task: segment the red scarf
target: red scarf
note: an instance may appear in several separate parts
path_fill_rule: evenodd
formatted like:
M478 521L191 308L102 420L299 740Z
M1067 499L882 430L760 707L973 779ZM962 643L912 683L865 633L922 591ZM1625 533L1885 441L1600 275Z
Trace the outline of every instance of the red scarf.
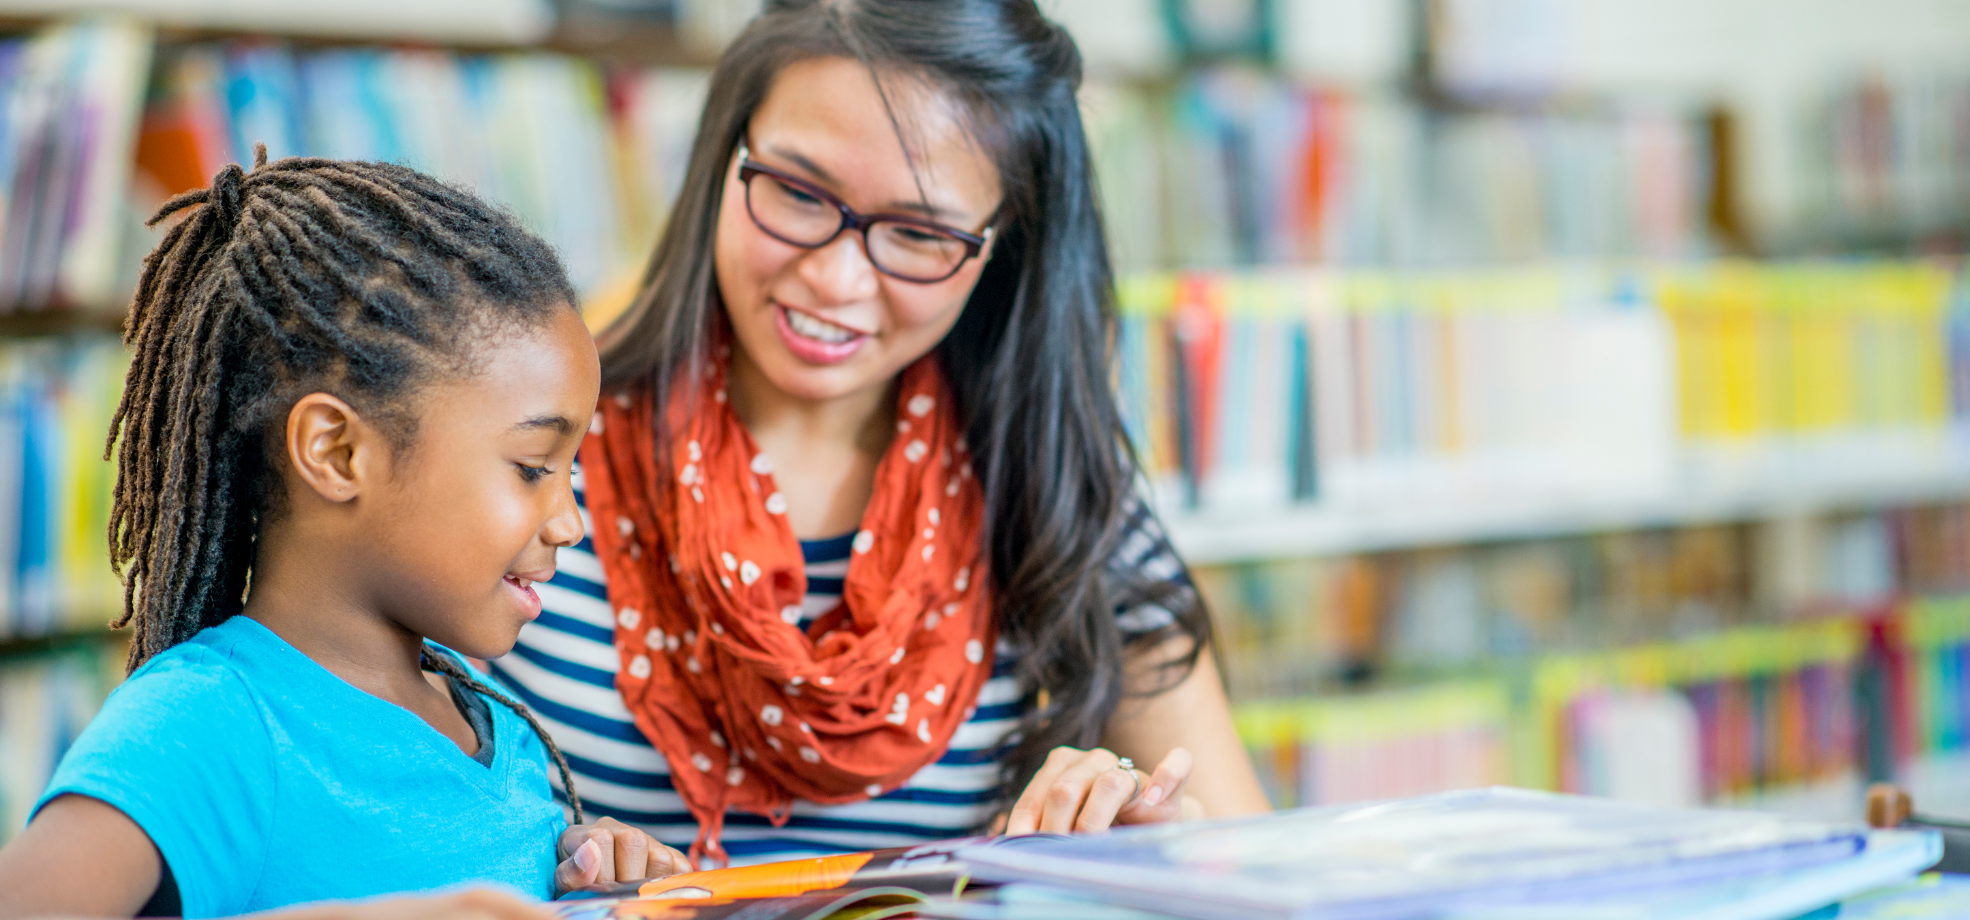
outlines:
M743 809L783 825L796 798L830 805L867 799L899 785L944 753L990 674L995 637L981 549L985 509L944 374L928 357L902 372L895 438L877 468L874 491L857 534L840 605L803 631L797 627L806 585L804 559L773 477L774 466L800 460L762 455L728 404L721 371L700 386L682 386L670 410L668 458L654 444L654 397L646 384L603 399L581 453L594 545L605 572L621 663L615 683L641 731L668 760L674 785L700 826L691 854L724 863L721 832L727 808Z

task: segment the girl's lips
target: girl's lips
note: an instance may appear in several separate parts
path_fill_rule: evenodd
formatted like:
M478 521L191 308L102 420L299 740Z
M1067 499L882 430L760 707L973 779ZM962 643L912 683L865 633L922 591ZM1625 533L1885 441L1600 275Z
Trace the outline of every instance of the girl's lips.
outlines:
M515 598L527 620L531 621L537 619L542 609L541 600L531 585L522 585L515 576L507 575L503 580L508 590Z
M868 335L857 335L843 342L837 343L822 342L795 332L789 323L788 308L774 303L775 326L783 343L798 358L809 363L826 365L844 362L853 356L868 339Z

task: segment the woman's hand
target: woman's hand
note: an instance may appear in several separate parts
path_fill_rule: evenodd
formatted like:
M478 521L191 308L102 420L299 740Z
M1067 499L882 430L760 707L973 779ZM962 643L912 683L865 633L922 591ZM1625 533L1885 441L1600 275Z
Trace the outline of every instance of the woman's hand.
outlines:
M1055 748L1008 814L1003 832L1010 835L1039 831L1059 833L1103 831L1116 824L1146 824L1201 817L1201 807L1182 794L1192 767L1192 755L1183 747L1172 750L1152 774L1120 769L1118 756L1102 747L1085 751L1069 747Z
M659 878L693 870L689 860L683 854L652 839L641 830L606 817L594 823L570 826L559 838L558 851L562 860L555 876L557 894L596 884L611 884L647 878Z

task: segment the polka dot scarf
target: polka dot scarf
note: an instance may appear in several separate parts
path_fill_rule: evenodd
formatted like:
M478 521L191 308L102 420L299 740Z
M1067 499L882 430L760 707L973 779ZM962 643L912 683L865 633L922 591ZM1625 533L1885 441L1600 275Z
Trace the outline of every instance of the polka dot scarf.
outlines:
M581 452L593 543L606 573L621 666L615 682L638 726L670 763L674 785L700 825L692 857L725 863L720 839L725 812L735 808L784 824L795 798L834 805L878 796L942 756L989 676L995 635L982 566L983 501L941 367L928 357L902 373L895 438L878 467L873 495L856 536L840 605L803 631L798 624L806 586L802 554L774 480L774 465L800 462L761 454L727 402L722 370L715 367L691 404L680 398L671 408L669 430L678 433L666 459L653 445L653 398L647 386L604 397Z

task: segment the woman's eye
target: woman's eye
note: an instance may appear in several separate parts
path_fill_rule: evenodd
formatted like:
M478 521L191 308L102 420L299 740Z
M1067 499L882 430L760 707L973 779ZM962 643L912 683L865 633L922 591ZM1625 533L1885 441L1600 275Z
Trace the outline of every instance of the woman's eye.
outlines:
M539 467L516 463L515 465L522 479L529 483L539 482L553 473L553 469L543 466Z
M939 234L923 230L905 227L901 227L896 231L900 241L914 245L933 245L946 241L946 238Z
M784 193L793 203L803 205L819 205L823 202L813 195L792 185L781 182L777 183Z

